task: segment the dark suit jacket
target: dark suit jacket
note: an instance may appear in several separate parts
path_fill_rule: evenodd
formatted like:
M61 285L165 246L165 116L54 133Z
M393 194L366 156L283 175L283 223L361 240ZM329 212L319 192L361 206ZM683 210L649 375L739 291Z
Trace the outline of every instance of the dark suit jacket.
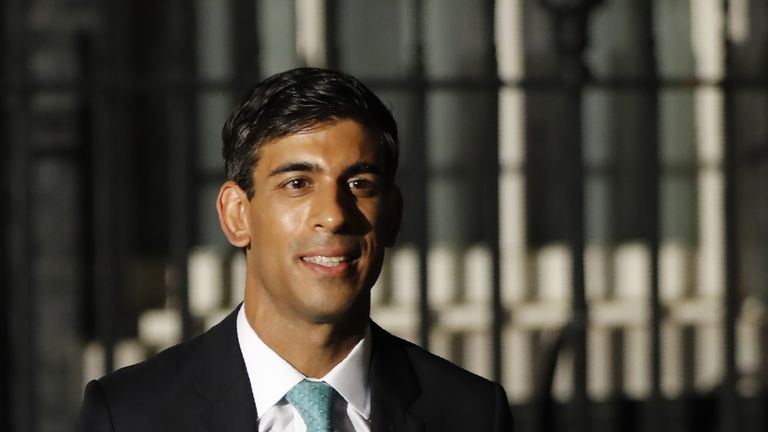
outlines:
M248 377L237 339L235 311L210 330L190 341L173 347L142 363L119 370L87 385L81 413L81 430L89 432L124 431L148 432L169 431L200 432L204 431L253 432L257 431L257 415ZM506 432L511 430L511 416L504 390L498 385L468 372L410 343L391 335L372 323L371 386L371 431L376 432L390 431L403 432L428 431L440 432L461 431L481 431Z

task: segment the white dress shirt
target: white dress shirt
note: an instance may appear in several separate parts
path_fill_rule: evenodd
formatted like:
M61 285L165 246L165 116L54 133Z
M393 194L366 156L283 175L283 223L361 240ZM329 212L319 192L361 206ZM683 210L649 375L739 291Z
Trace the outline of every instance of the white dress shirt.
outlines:
M306 432L306 425L297 410L286 401L285 395L291 388L306 377L266 345L250 326L245 315L245 307L241 306L237 319L237 333L240 349L244 359L257 411L259 432L275 431ZM370 354L370 326L364 337L339 364L320 379L332 386L341 397L336 397L333 409L333 422L335 430L339 432L370 432L370 388L368 379Z

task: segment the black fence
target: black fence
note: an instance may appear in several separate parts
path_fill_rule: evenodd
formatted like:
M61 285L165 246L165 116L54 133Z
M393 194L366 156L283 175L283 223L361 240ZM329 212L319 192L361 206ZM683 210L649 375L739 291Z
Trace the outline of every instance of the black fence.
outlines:
M416 251L412 339L431 349L450 308L435 302L430 287L440 275L430 256L437 245L450 244L461 252L478 244L491 255L490 288L479 310L491 314L484 329L490 378L517 386L510 374L516 353L506 348L529 305L541 299L541 282L528 277L525 296L505 295L505 231L502 141L508 138L499 108L506 90L522 96L525 157L516 174L522 181L526 256L516 258L522 267L536 266L536 252L554 243L567 251L568 285L567 310L558 326L532 329L531 390L510 390L517 431L756 431L765 429L764 307L768 294L768 212L762 192L768 178L768 136L759 113L768 100L765 5L757 1L708 2L705 10L727 29L704 29L721 34L722 73L699 73L695 49L682 50L690 59L680 60L661 49L676 29L672 13L688 24L702 18L696 2L559 1L543 0L448 2L433 1L353 2L326 0L320 16L324 66L351 71L390 102L401 126L404 155L399 180L406 195L406 219L400 243ZM98 347L104 372L116 369L119 341L139 338L139 317L148 310L164 308L178 314L179 339L187 339L207 327L190 303L190 257L196 246L223 243L211 238L211 214L206 200L224 175L209 132L245 87L278 68L304 64L299 36L303 2L235 1L211 2L66 2L9 0L0 9L3 25L3 187L2 309L0 430L60 430L62 424L74 424L89 345ZM625 378L630 351L613 348L611 392L596 398L590 384L590 336L599 302L590 293L588 250L604 236L611 245L642 244L647 252L647 290L636 302L647 314L647 372L641 398L630 393ZM698 338L704 338L691 323L681 325L683 385L674 391L665 391L664 328L676 306L664 297L662 255L666 241L679 238L696 256L704 251L705 236L694 225L706 218L706 172L720 179L720 216L711 216L721 241L722 290L700 297L701 271L691 278L685 299L709 299L718 307L712 320L721 341L717 384L697 387ZM687 129L694 147L706 132L697 116L699 89L714 91L722 135L719 159L714 164L693 150L690 158L668 164L665 147ZM585 120L596 113L595 94L606 98L612 156L606 165L591 164L590 136L605 123ZM501 33L512 9L521 16L520 74L503 73ZM739 366L739 330L746 308L756 309L754 323L758 367ZM609 185L608 228L600 225L600 211L591 212L592 178ZM565 356L570 359L566 397L557 397L556 380ZM668 190L691 187L693 205L677 207ZM374 23L392 31L392 45L363 31ZM469 329L449 336L459 364ZM741 40L734 36L739 16L753 30ZM608 340L618 348L630 338L614 328ZM461 286L452 301L462 307L471 288ZM599 29L612 29L624 45L614 46ZM376 55L399 63L382 73ZM276 35L281 18L294 25ZM467 44L451 46L454 32ZM281 56L282 42L296 51ZM608 303L621 296L609 287ZM226 68L218 68L219 54L228 60ZM681 95L689 104L666 100ZM691 218L669 216L679 209ZM742 6L752 13L737 15Z

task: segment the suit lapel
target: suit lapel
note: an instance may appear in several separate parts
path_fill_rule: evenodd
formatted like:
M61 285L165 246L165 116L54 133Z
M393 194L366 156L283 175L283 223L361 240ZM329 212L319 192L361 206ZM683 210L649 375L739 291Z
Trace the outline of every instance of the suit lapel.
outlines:
M203 335L199 346L198 361L195 376L195 387L199 394L207 401L206 408L200 411L199 416L208 431L219 431L223 430L235 432L242 431L252 432L257 430L257 419L255 405L246 369L237 339L236 320L239 307L226 318Z
M416 432L424 430L422 422L411 410L413 404L421 393L417 378L406 352L394 337L379 327L375 323L371 323L372 331L372 349L370 374L371 390L371 432Z
M197 355L198 359L195 374L195 387L204 402L198 413L198 418L208 431L252 432L257 430L257 414L248 376L237 339L236 320L239 307L228 317L201 336ZM424 430L423 422L413 408L421 393L417 376L401 342L372 322L372 347L370 377L371 389L371 432L420 432Z

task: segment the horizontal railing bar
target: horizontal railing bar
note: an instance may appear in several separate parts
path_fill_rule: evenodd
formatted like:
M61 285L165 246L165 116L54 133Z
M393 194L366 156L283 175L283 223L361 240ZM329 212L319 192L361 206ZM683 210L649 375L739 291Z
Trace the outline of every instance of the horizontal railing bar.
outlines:
M642 90L664 88L681 88L722 87L736 90L762 88L768 88L768 78L732 78L720 80L689 78L666 78L655 80L636 78L594 78L586 81L568 82L553 78L527 78L519 80L506 80L487 78L427 79L423 80L403 79L374 79L363 80L371 87L381 90L408 90L413 88L440 90L467 90L513 88L553 91L571 87L575 85L587 88L626 90ZM4 81L0 86L0 91L5 94L36 91L46 92L175 92L195 90L200 91L239 91L254 83L227 80L175 79L104 80L100 81L66 80L44 80Z

